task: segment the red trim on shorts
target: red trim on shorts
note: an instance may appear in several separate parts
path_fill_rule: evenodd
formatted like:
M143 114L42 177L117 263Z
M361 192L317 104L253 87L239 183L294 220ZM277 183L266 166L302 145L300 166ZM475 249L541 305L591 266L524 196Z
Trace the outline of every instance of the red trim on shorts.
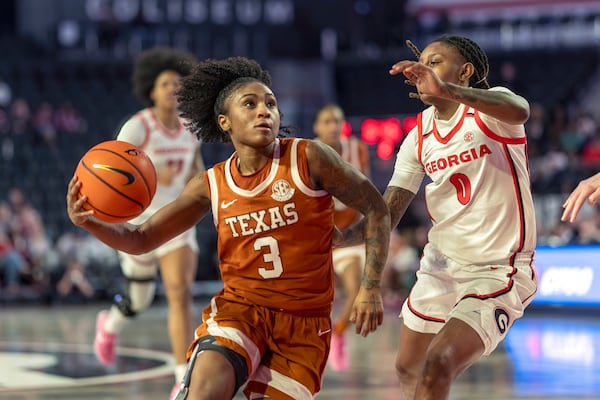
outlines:
M410 294L407 299L407 304L410 311L417 316L422 319L433 322L445 323L446 322L444 319L432 317L426 315L419 312L414 309L411 303L410 298Z
M497 291L491 293L485 294L468 294L462 297L461 300L468 298L476 298L482 300L498 297L504 294L509 292L513 287L514 283L513 277L517 272L517 268L513 266L511 273L507 274L507 276L509 279L505 287Z

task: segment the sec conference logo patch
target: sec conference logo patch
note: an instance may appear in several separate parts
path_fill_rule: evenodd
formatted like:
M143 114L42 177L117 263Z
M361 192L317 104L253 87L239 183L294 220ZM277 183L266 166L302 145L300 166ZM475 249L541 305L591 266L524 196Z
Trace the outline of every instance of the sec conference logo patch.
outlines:
M273 183L272 188L272 193L271 197L276 200L282 202L289 200L294 194L295 190L296 189L292 188L288 181L284 179L280 179Z

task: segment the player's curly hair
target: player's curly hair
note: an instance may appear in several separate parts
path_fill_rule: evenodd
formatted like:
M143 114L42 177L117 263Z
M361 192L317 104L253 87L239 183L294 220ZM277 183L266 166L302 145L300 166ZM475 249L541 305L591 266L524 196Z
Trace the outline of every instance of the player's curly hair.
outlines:
M186 126L201 142L230 142L230 136L219 127L216 116L227 113L225 102L232 92L244 84L251 82L258 82L271 86L271 78L269 72L263 69L256 61L243 57L231 57L220 60L214 60L210 59L199 63L195 66L190 75L183 79L181 87L177 93L181 115L187 122Z
M194 56L189 52L182 50L163 47L156 47L141 52L136 59L132 78L133 88L133 93L145 107L151 107L154 103L150 96L155 84L156 78L163 72L167 70L173 71L184 77L190 73L196 61Z
M461 55L469 62L473 64L475 71L468 84L474 88L487 89L490 87L487 79L490 69L488 59L486 54L478 44L472 40L466 37L454 35L442 35L430 43L438 42L447 44L456 48ZM405 44L410 48L417 58L419 58L421 53L419 49L408 39Z

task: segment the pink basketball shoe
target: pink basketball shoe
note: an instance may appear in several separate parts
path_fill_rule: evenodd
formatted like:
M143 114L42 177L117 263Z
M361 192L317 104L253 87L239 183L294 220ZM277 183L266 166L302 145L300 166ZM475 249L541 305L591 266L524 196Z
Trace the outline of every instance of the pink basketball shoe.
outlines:
M331 337L330 352L328 360L330 365L334 371L342 371L347 369L349 365L347 352L346 347L346 338L344 333L340 334L333 332Z
M117 334L107 333L104 328L105 322L110 312L104 310L97 313L96 324L96 333L94 343L94 352L97 358L103 365L108 366L114 363L116 358L115 353L117 338Z
M177 382L173 385L169 398L169 400L175 400L177 395L179 392L181 386L181 382Z

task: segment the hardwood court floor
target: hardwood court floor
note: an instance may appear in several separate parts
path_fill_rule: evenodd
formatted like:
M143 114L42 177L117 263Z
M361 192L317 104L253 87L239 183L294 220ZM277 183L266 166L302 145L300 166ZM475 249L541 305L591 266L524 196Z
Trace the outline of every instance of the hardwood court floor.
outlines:
M173 383L165 324L166 308L159 302L126 327L120 340L118 361L114 367L104 368L96 361L92 352L93 329L96 312L105 305L0 307L0 400L90 399L166 400ZM576 314L564 309L551 311L532 310L514 326L506 341L490 356L482 360L465 373L453 387L451 399L487 400L532 399L572 400L577 399L600 399L600 318L596 317L596 310ZM324 400L398 399L397 381L393 369L398 331L397 309L388 307L383 327L367 339L349 334L350 368L344 372L336 372L327 367L323 389L317 398ZM195 316L199 315L205 301L197 301Z

